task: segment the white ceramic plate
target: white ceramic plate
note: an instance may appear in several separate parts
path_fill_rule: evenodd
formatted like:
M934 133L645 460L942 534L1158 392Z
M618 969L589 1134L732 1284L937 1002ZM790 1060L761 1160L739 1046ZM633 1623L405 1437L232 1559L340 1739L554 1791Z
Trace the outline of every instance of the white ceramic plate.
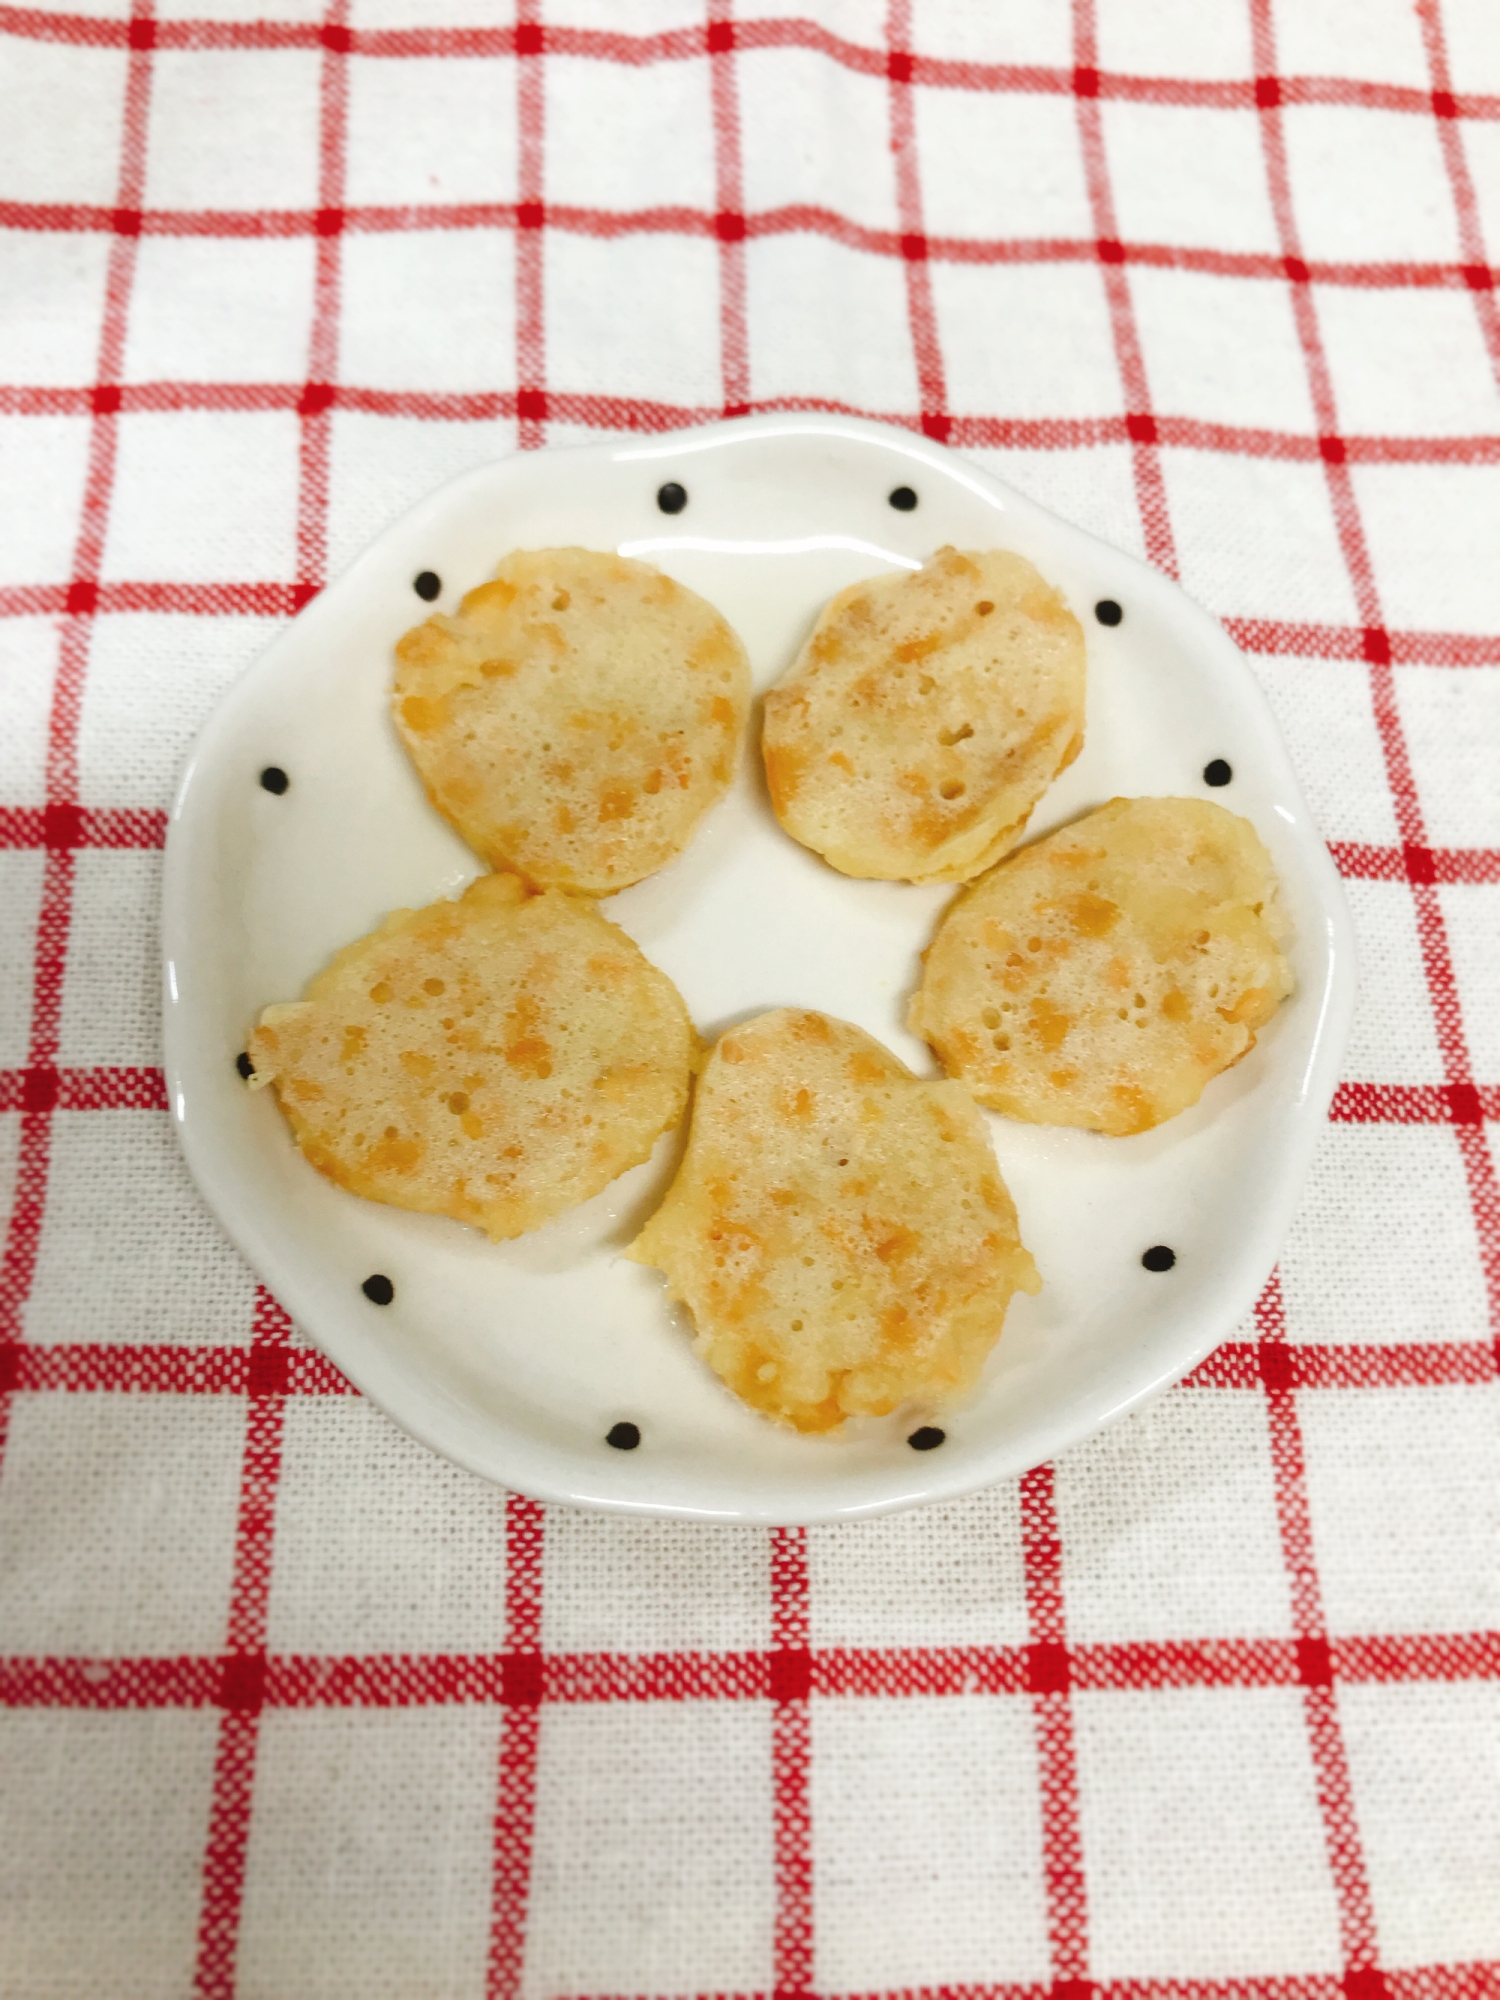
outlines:
M1353 951L1346 904L1262 695L1219 625L1161 576L1053 516L937 445L858 420L778 415L651 440L513 457L459 478L400 520L299 616L229 694L193 750L171 821L165 866L166 1048L169 1099L190 1166L205 1196L250 1263L337 1365L401 1425L462 1465L539 1498L650 1514L782 1523L857 1517L963 1492L1040 1462L1172 1384L1236 1327L1272 1266L1335 1082L1353 1002ZM297 1153L270 1093L249 1092L234 1063L259 1008L295 996L332 951L395 908L453 895L479 870L475 858L428 805L387 716L393 642L429 610L412 589L420 571L442 578L435 609L450 609L510 548L578 544L646 557L719 606L745 640L761 691L781 675L825 599L856 578L920 562L942 544L1016 549L1064 592L1088 633L1087 747L1035 814L1038 834L1117 794L1209 796L1252 820L1273 853L1295 930L1296 991L1248 1059L1209 1086L1199 1106L1152 1133L1124 1140L992 1120L996 1150L1045 1285L1037 1299L1016 1298L977 1395L939 1417L947 1441L919 1454L906 1439L929 1412L864 1423L833 1439L800 1439L747 1412L696 1359L655 1274L620 1257L671 1177L680 1139L568 1217L502 1247L455 1223L365 1203L325 1182ZM936 1065L903 1025L918 959L951 889L849 881L782 834L765 799L753 725L737 784L678 862L605 906L679 986L704 1035L770 1006L805 1004L860 1023L924 1076ZM605 1434L620 1420L639 1426L637 1450L610 1449ZM372 1305L361 1282L375 1272L393 1281L394 1302ZM1163 1243L1177 1254L1167 1274L1143 1269L1142 1252ZM656 493L669 480L688 492L682 512L661 512ZM1215 758L1232 765L1232 783L1210 790L1201 774ZM1093 606L1110 598L1124 609L1116 628L1098 623ZM279 796L258 781L269 765L290 778ZM891 506L897 486L917 493L914 511Z

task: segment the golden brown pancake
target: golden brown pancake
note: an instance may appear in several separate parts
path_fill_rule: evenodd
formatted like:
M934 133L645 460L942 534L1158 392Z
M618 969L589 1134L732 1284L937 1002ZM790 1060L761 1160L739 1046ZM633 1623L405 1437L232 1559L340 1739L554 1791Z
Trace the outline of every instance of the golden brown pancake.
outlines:
M650 1153L657 1138L681 1119L699 1044L676 988L593 904L557 891L531 896L515 875L480 876L458 901L393 912L373 933L339 952L296 1002L266 1008L247 1045L257 1086L271 1085L307 1160L337 1184L365 1198L473 1223L495 1239L512 1238L583 1202Z
M1087 1127L1116 1136L1144 1131L1196 1103L1209 1080L1245 1056L1294 984L1282 948L1288 933L1270 857L1250 823L1205 800L1120 798L1010 857L956 899L939 924L909 1022L982 1103L1019 1120Z
M831 1431L849 1416L887 1413L908 1402L939 1403L969 1390L999 1335L1012 1292L1040 1286L981 1117L961 1085L919 1081L881 1044L855 1026L814 1012L778 1009L722 1035L698 1082L687 1153L666 1200L627 1254L667 1273L669 1295L686 1302L697 1328L697 1352L748 1405L801 1431Z
M787 832L850 876L923 881L969 880L1018 841L1037 799L1082 748L1086 653L1081 628L1061 597L1023 557L1001 551L964 553L945 547L919 572L874 578L832 598L795 663L765 701L763 752L773 807Z
M687 845L700 820L730 784L748 708L749 666L738 637L712 606L647 563L576 548L511 553L490 581L467 593L456 615L435 615L398 642L394 719L435 806L492 866L521 873L534 886L559 886L599 896L615 892L662 867Z

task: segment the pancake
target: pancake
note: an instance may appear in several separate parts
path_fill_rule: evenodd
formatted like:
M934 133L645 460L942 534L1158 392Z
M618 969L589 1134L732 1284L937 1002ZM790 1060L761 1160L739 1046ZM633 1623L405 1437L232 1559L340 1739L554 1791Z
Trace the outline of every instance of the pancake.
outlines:
M940 922L910 1014L910 1025L982 1103L1014 1118L1122 1135L1146 1131L1197 1102L1209 1080L1245 1056L1294 984L1282 947L1289 934L1270 857L1250 823L1205 800L1120 798L1012 856L956 899Z
M455 615L435 615L399 641L392 713L433 804L495 869L513 869L531 884L608 895L660 869L687 846L699 822L731 782L749 702L749 666L736 634L712 606L647 563L576 548L511 553L488 582L467 593Z
M730 1030L719 1039L699 1080L687 1151L671 1190L627 1255L666 1272L669 1295L686 1303L696 1324L696 1350L744 1402L801 1432L831 1431L850 1416L886 1414L909 1402L939 1403L969 1391L999 1335L1012 1292L1040 1286L981 1116L961 1085L919 1081L881 1044L855 1026L814 1012L779 1009Z
M296 1002L266 1008L248 1042L254 1086L272 1086L305 1158L334 1183L368 1199L458 1219L502 1240L528 1231L586 1200L650 1154L657 1138L681 1119L700 1045L671 981L589 903L557 891L531 896L514 875L485 875L457 901L393 912L373 933L339 952Z
M1086 652L1081 628L1062 598L1023 557L1001 551L963 553L944 547L921 571L871 579L833 597L791 669L766 698L762 749L773 807L785 830L843 873L860 878L954 882L975 877L1016 844L1040 795L1082 748Z

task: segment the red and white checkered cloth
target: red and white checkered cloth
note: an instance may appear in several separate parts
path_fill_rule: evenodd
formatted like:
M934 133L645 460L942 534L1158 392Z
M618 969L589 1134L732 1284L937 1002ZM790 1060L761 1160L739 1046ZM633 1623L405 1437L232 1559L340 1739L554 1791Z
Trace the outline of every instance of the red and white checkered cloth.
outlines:
M0 1481L0 1992L13 1996L803 1996L936 1992L1077 2000L1436 2000L1500 1992L1500 320L1500 11L1483 0L818 0L793 16L743 0L199 0L70 0L69 11L0 4L0 1093L5 1442ZM155 921L164 810L189 739L235 674L391 514L455 471L507 450L784 407L854 409L940 437L1181 579L1251 654L1345 876L1364 944L1360 1024L1300 1217L1252 1322L1161 1404L1048 1467L961 1504L855 1527L767 1533L594 1518L499 1494L424 1453L350 1392L228 1249L185 1176L162 1104Z

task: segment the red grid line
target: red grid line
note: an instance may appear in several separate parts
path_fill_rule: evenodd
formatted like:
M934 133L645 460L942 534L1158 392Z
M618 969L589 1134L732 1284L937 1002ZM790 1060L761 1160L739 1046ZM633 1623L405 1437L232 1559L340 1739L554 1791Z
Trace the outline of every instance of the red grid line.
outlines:
M1147 559L1174 579L1179 573L1159 451L1157 429L1130 288L1122 260L1115 254L1120 235L1114 204L1097 89L1098 56L1095 0L1072 0L1077 116L1085 176L1126 411L1126 428L1131 445L1137 504L1141 517Z
M751 225L745 211L738 80L734 58L735 34L732 0L709 0L706 34L713 124L716 212L712 217L695 215L687 233L712 233L717 240L719 269L722 416L746 415L751 408L748 321L746 237ZM605 235L609 226L595 230L579 213L579 224L584 234Z
M141 613L161 615L288 617L297 609L295 584L223 582L204 584L135 581L120 583L0 586L0 616ZM1256 655L1368 661L1371 650L1389 649L1392 664L1444 668L1480 667L1500 664L1500 635L1328 625L1226 616L1221 622L1242 650ZM604 400L553 395L548 398L551 414L560 420L614 427L598 415ZM754 406L758 409L826 410L850 414L868 414L816 399L785 399ZM636 428L665 431L693 418L693 413L652 406L661 419ZM474 414L505 415L513 412L514 397L495 396L494 407ZM954 419L954 441L964 441L965 419ZM1045 437L1028 441L1045 446Z
M0 849L47 849L60 853L80 849L155 849L163 846L168 814L158 809L103 808L94 809L68 804L56 804L45 807L0 807Z
M116 461L117 420L105 391L122 373L127 310L137 262L136 239L121 235L110 242L96 372L101 392L95 396L78 534L73 555L72 584L85 589L98 582ZM52 1108L42 1090L28 1108L23 1088L19 1150L0 1281L0 1356L8 1365L11 1350L23 1340L22 1312L32 1286L44 1212L51 1155ZM54 1073L59 1048L62 996L72 909L73 857L71 850L47 848L33 962L28 1072ZM64 616L48 719L43 825L63 826L77 810L77 740L91 635L87 612ZM132 47L126 65L117 190L120 207L139 206L144 190L146 127L151 87L148 52ZM10 1396L0 1392L0 1455L8 1438ZM132 19L149 20L151 0L133 0Z
M1232 638L1244 651L1264 655L1370 661L1371 655L1388 651L1392 664L1446 667L1476 667L1500 664L1500 636L1458 633L1315 624L1230 616L1221 621Z
M635 66L697 58L710 51L706 28L637 35L549 24L532 39L519 27L431 27L348 31L336 44L341 51L369 58L506 56L547 53ZM1140 75L1090 68L976 62L915 55L911 80L925 87L984 92L1024 91L1068 96L1081 88L1102 98L1141 103L1251 110L1257 106L1266 78L1209 80ZM329 46L327 26L248 19L236 21L182 19L152 23L148 38L131 40L131 24L53 10L0 5L0 33L81 47L186 49L315 49ZM1393 110L1450 122L1500 120L1500 96L1471 92L1442 95L1403 85L1306 74L1276 79L1281 103ZM860 74L885 75L885 51L849 41L802 17L767 17L736 23L736 44L745 49L803 48L820 53Z
M259 1288L248 1375L249 1417L242 1475L221 1721L207 1843L204 1853L195 1991L202 2000L233 2000L265 1666L265 1646L275 1502L280 1470L285 1399L280 1388L291 1372L290 1321L269 1294ZM337 374L341 249L337 232L317 236L308 383L298 406L300 432L296 530L296 608L314 597L326 575L332 382ZM330 0L322 27L318 144L319 205L335 211L343 199L347 106L348 0Z
M0 1387L33 1393L87 1393L344 1395L356 1393L341 1372L318 1351L296 1346L274 1349L248 1344L191 1345L171 1343L13 1343L0 1347Z
M252 209L132 209L0 199L0 228L45 233L120 233L181 239L246 240L495 229L523 231L539 225L534 209L520 202L329 206ZM549 229L607 240L639 234L703 236L730 243L796 233L820 235L869 254L908 259L914 248L905 229L880 229L818 204L796 203L753 212L734 205L738 174L720 180L717 207L712 211L678 203L620 210L572 204L546 204L540 220ZM1108 263L1183 270L1209 275L1281 283L1287 276L1286 259L1276 254L1116 238L923 236L916 261L991 264ZM1308 280L1330 286L1366 289L1442 289L1483 294L1497 281L1494 266L1467 260L1305 261ZM732 42L714 48L714 74Z
M1500 1119L1500 1086L1409 1086L1389 1084L1343 1083L1336 1090L1329 1116L1333 1122L1444 1123L1477 1125L1484 1120Z
M161 615L290 617L298 607L295 584L226 582L198 584L165 581L134 583L79 582L0 587L0 616L85 616L147 613Z
M1500 849L1433 849L1422 847L1389 847L1360 843L1332 842L1329 849L1341 874L1347 878L1432 883L1487 885L1500 882Z
M322 227L322 218L340 214L344 195L348 86L346 52L348 37L348 0L333 0L324 20L319 100L318 191L319 227L316 234L312 325L310 330L308 376L295 405L299 420L299 467L296 526L296 583L293 594L294 609L311 600L326 579L329 478L332 438L333 387L338 371L338 331L342 266L341 231Z
M202 412L245 414L293 412L305 419L334 411L429 421L472 421L518 416L520 391L398 391L350 383L141 382L110 390L109 407L120 414ZM1500 434L1457 437L1371 434L1337 437L1242 426L1160 413L1152 418L1155 442L1164 447L1302 463L1322 463L1335 451L1351 464L1500 464ZM955 444L991 449L1086 449L1137 442L1130 416L998 418L929 411L924 415L895 411L874 413L879 421L935 435L934 424ZM666 404L649 400L557 391L546 395L547 415L598 428L655 431L699 425L724 413L721 406ZM155 608L150 601L123 602L120 593L181 589L281 590L283 586L211 585L107 582L84 586L9 586L14 611ZM0 414L28 416L89 415L97 395L91 388L19 385L0 389ZM733 403L730 414L794 410L870 415L860 406L825 398L773 398ZM296 606L296 585L287 600Z
M517 77L517 192L515 260L516 330L516 381L515 412L520 449L536 449L544 443L548 403L545 384L544 291L544 179L545 99L542 57L543 35L540 18L540 0L517 0L517 21L514 31Z
M243 1344L188 1345L172 1343L80 1342L48 1344L9 1344L0 1349L0 1388L34 1393L247 1394L253 1387L290 1395L340 1395L357 1393L334 1365L314 1349L291 1347L273 1380L261 1379L267 1361ZM1500 1370L1493 1344L1487 1340L1419 1343L1288 1343L1273 1356L1258 1342L1225 1341L1183 1380L1186 1388L1260 1389L1271 1369L1275 1385L1314 1390L1421 1387L1495 1381Z
M1396 698L1393 658L1349 466L1339 453L1325 456L1324 470L1343 556L1362 623L1372 705L1400 837L1407 853L1430 847ZM1421 879L1408 870L1429 997L1448 1086L1472 1094L1474 1081L1443 911L1435 882ZM1491 1330L1500 1353L1500 1186L1482 1123L1464 1121L1455 1125L1488 1293ZM1274 89L1264 93L1260 124L1273 212L1289 271L1301 254L1279 101ZM1309 284L1293 278L1291 295L1319 432L1338 436L1337 407L1315 304ZM1275 77L1275 38L1269 0L1250 0L1252 39L1259 74Z
M771 1738L775 1896L773 1967L775 2000L798 2000L812 1991L814 1966L812 1830L810 1797L812 1656L810 1648L810 1589L805 1528L772 1530L770 1575L773 1649L766 1664L766 1689L772 1701Z
M1148 1979L1087 1980L1078 1982L974 1984L914 1987L823 1996L825 2000L1248 2000L1253 1993L1255 2000L1493 2000L1500 1991L1500 1960L1454 1964L1434 1964L1374 1975L1369 1981L1357 1975L1294 1974L1253 1979ZM692 2000L775 2000L775 1995L714 1993L692 1996ZM563 2000L643 2000L641 1995L566 1995ZM653 1996L653 2000L683 2000L683 1995Z
M1346 1752L1333 1687L1330 1648L1319 1583L1309 1507L1302 1435L1292 1387L1276 1380L1282 1362L1279 1351L1264 1365L1277 1513L1285 1565L1289 1578L1310 1745L1338 1911L1347 1978L1371 1973L1379 1960L1375 1918L1352 1795ZM1285 1321L1279 1274L1273 1274L1255 1310L1263 1346L1280 1351L1285 1341Z
M913 23L910 0L890 0L886 19L891 137L900 232L897 249L902 257L911 340L917 375L921 431L935 440L946 443L951 434L947 387L932 284L916 143L915 110L911 83Z
M1064 2000L1080 2000L1088 1981L1088 1923L1087 1886L1078 1813L1078 1787L1061 1569L1061 1548L1052 1467L1044 1464L1023 1476L1020 1486L1025 1585L1030 1641L1026 1648L1026 1689L1032 1698L1040 1786L1042 1851L1053 1994Z
M107 1110L165 1110L167 1106L163 1073L159 1069L140 1067L86 1068L58 1068L39 1066L22 1069L0 1070L0 1111L49 1112L53 1110L78 1111Z
M1433 87L1432 102L1438 138L1453 196L1464 263L1478 275L1485 265L1485 245L1477 200L1465 153L1462 126L1452 113L1455 102L1440 9L1435 0L1416 0L1415 11L1419 21ZM1473 305L1496 381L1500 383L1500 318L1493 292L1493 277L1485 271L1488 282L1476 282L1472 289Z
M776 1650L746 1653L546 1654L266 1655L256 1666L254 1688L262 1709L317 1711L350 1708L486 1706L531 1712L538 1707L693 1702L781 1701L789 1678L804 1686L802 1657ZM1299 1639L1202 1639L1065 1646L1044 1663L1043 1675L1094 1690L1301 1687L1324 1672L1324 1656ZM246 1692L228 1653L209 1657L0 1658L0 1706L105 1712L226 1706ZM1032 1646L806 1648L806 1693L789 1697L885 1700L966 1698L975 1694L1035 1698L1035 1652ZM1327 1640L1327 1670L1340 1684L1429 1684L1500 1680L1500 1632L1355 1635ZM536 1657L540 1668L518 1671L517 1661Z
M1317 1574L1295 1391L1266 1379L1279 1520L1297 1628L1319 1673L1309 1674L1304 1703L1343 1942L1346 1988L1371 1994L1385 1990L1378 1973L1379 1942L1336 1699L1327 1663L1327 1635ZM1329 452L1323 463L1339 541L1362 624L1374 714L1402 843L1409 850L1429 847L1396 701L1391 647L1383 638L1384 617L1350 470L1341 452ZM1273 214L1288 271L1294 316L1319 433L1338 437L1337 405L1312 290L1306 279L1286 149L1270 0L1247 0L1256 72L1268 85L1258 93L1260 133ZM1449 1086L1474 1089L1436 884L1411 880L1428 989ZM1482 1125L1455 1125L1490 1294L1492 1330L1500 1339L1500 1202ZM1256 1310L1263 1341L1270 1351L1284 1345L1285 1325L1279 1275L1274 1274Z
M1183 1380L1182 1387L1256 1389L1262 1387L1338 1390L1357 1388L1399 1388L1482 1383L1500 1378L1500 1364L1490 1341L1412 1343L1406 1342L1343 1344L1289 1342L1271 1349L1262 1342L1229 1341L1222 1344Z
M260 1715L265 1702L267 1618L272 1565L275 1502L281 1464L285 1401L271 1385L288 1364L290 1321L265 1288L258 1288L249 1372L249 1395L225 1649L215 1696L221 1710L202 1881L194 1991L203 2000L232 2000L253 1798Z
M522 1981L529 1908L540 1719L544 1509L518 1495L507 1496L506 1577L507 1699L499 1747L493 1842L491 1921L486 1986L488 2000L516 2000ZM517 442L521 449L537 449L546 441L544 216L545 108L540 0L517 0L514 48L516 57L518 226L515 247Z
M486 1989L488 2000L512 2000L520 1992L528 1918L541 1706L544 1692L541 1629L545 1514L538 1504L513 1493L506 1502L506 1651L499 1663L498 1695L504 1706L499 1743L497 1798L493 1830L493 1871L490 1942Z

